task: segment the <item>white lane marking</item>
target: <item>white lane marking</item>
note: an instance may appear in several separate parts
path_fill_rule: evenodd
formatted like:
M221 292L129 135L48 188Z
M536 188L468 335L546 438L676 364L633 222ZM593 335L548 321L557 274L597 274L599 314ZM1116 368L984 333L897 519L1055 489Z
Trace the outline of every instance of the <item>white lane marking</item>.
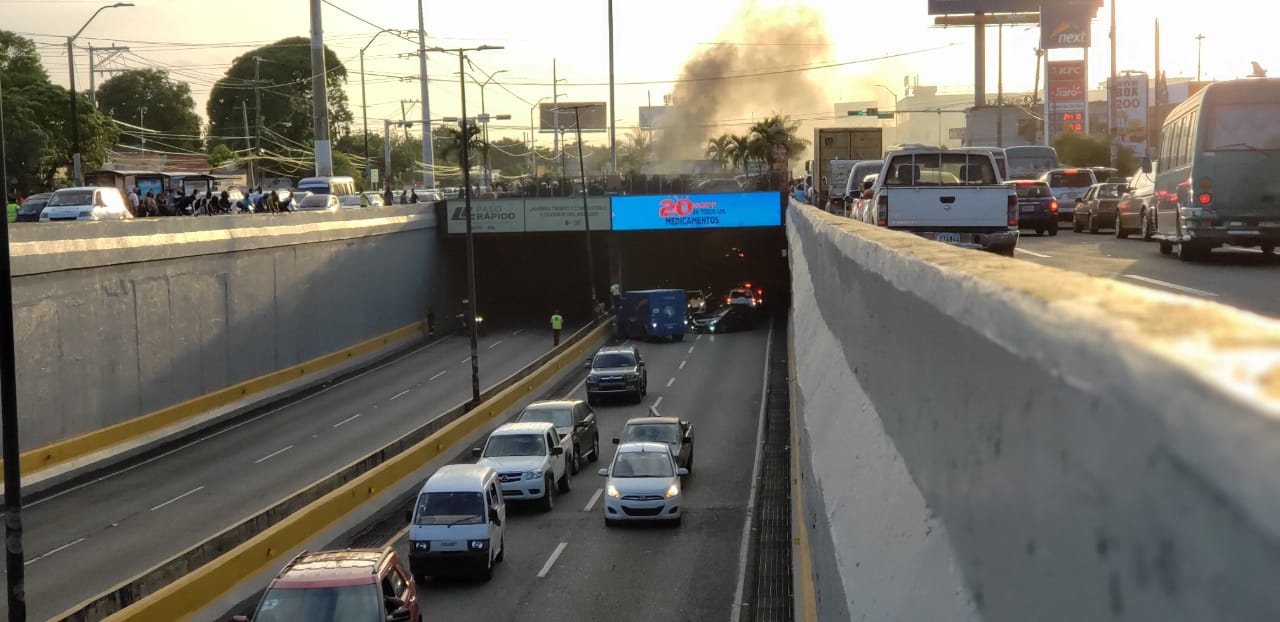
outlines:
M1124 277L1135 280L1187 293L1209 297L1218 297L1217 294L1152 278L1139 275L1129 274L1125 274Z
M404 354L367 369L341 381L322 388L317 391L253 417L226 427L212 433L140 462L23 505L24 509L33 507L124 474L216 437L312 399L365 376L410 358L446 341L446 338L427 343Z
M703 335L702 334L698 334L695 340L696 341L700 341L703 337Z
M672 386L674 382L675 378L673 377L671 378L670 378L666 385L668 388Z
M657 397L652 406L652 408L658 408L664 398L664 396L660 396L658 397Z
M399 541L407 535L410 529L411 525L407 525L399 531L383 544L383 548L394 546Z
M259 464L268 460L287 451L292 449L295 445L290 445L282 449L278 450L259 459L254 462L254 464Z
M1024 249L1020 247L1014 249L1019 252L1039 258L1053 258L1049 255L1040 253Z
M746 567L751 533L754 527L754 515L762 457L763 439L767 401L769 373L769 363L771 359L772 339L774 328L771 322L765 352L761 399L753 468L750 491L738 557L738 566L737 583L729 622L739 622L741 610L744 606L743 599L747 568Z
M695 348L695 346L690 346L687 353L692 354Z
M555 562L567 546L567 542L560 542L557 546L542 568L537 575L538 578L544 578L550 571Z
M597 489L592 496L589 501L586 505L583 510L585 512L590 512L598 500L602 496L603 489Z
M78 539L58 547L52 550L24 562L24 566L28 566L36 562L69 548L86 540L86 537L82 537Z
M516 336L520 334L525 329L516 329L512 334L512 336Z
M471 361L471 357L469 355L468 357L463 359L461 362L462 364L466 364L470 362Z
M678 369L683 370L687 362L687 360L683 360L679 365Z
M171 504L195 493L205 488L206 487L202 485L162 503L150 508L150 511L155 511Z
M447 370L444 370L434 375L429 378L429 381L433 381L441 377L446 374L447 374Z
M391 397L389 401L393 401L409 393L411 391L408 389L402 391Z
M360 417L362 413L358 413L354 415L334 424L332 427L337 428Z
M503 343L503 340L498 340L488 346L488 349L492 349Z

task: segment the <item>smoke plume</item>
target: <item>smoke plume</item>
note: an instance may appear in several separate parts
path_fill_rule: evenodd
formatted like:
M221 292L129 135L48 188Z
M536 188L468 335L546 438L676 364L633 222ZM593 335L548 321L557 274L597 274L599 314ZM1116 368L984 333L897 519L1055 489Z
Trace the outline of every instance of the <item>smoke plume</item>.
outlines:
M819 79L825 71L800 71L804 67L830 60L832 47L823 15L810 6L794 5L783 8L759 7L754 0L745 0L744 4L721 31L717 40L725 43L699 48L682 68L672 94L671 108L661 119L655 146L659 163L703 158L708 139L724 134L746 134L752 121L776 114L791 116L793 120L831 110L828 94Z

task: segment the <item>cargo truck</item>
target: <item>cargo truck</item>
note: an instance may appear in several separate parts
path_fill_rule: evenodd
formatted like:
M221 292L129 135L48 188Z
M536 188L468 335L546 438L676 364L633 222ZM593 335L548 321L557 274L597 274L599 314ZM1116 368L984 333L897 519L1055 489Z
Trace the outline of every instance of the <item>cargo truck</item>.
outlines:
M648 290L626 291L621 294L616 325L618 336L624 338L650 339L660 337L669 337L676 341L683 340L688 323L687 302L685 291L678 289L652 289Z
M813 144L814 157L810 164L809 174L813 176L814 187L817 194L815 205L825 207L832 196L843 197L845 189L844 184L846 177L832 176L832 161L840 160L847 161L879 160L883 154L883 145L882 130L878 128L856 127L858 128L815 128ZM833 181L838 181L842 184L837 188L831 187ZM842 168L847 177L847 168Z

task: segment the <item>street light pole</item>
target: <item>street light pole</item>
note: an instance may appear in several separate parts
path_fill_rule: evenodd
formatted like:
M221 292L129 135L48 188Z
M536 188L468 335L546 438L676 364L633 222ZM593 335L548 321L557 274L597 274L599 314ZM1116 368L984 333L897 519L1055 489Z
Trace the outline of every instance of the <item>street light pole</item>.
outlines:
M75 80L74 42L80 35L101 12L107 9L114 8L133 7L132 3L120 2L98 8L77 32L68 38L66 43L68 55L69 69L69 93L70 109L73 132L72 144L73 154L73 169L74 185L79 186L83 185L78 109Z
M595 277L590 221L588 203L588 188L586 179L582 143L581 138L580 107L574 107L577 145L580 167L580 174L583 187L582 198L587 254L588 279L590 292L590 304L588 309L594 309L597 302L597 296L594 277Z
M0 230L0 246L4 247L0 259L0 433L0 454L3 458L7 598L9 621L24 622L26 617L24 562L21 513L22 507L19 437L16 392L15 350L9 234L8 222ZM6 203L10 198L6 162L7 152L2 101L3 88L0 86L0 195Z
M319 177L333 176L331 145L329 135L329 120L327 94L327 76L325 50L323 39L321 0L310 0L310 20L311 24L310 55L312 78L312 108L314 143L314 157L315 175Z
M1202 43L1205 38L1205 36L1201 33L1194 38L1197 40L1197 69L1196 80L1197 82L1201 81L1201 70L1202 48Z
M533 113L548 97L544 96L532 105L530 109L530 168L529 172L531 176L536 177L536 163L537 159L536 152L536 131Z
M608 30L609 52L609 111L610 173L616 176L617 172L616 116L614 57L614 45L613 0L608 0Z
M1110 165L1113 169L1118 166L1118 135L1116 125L1117 116L1115 108L1117 69L1117 38L1116 15L1116 0L1110 0L1110 75L1107 92L1108 97L1107 106Z
M359 55L361 86L363 127L364 139L365 179L365 184L372 183L371 169L369 157L369 135L367 113L367 98L364 61L365 53L381 34L389 32L399 32L393 29L382 29L376 33L365 46L361 48ZM384 141L389 138L389 134L384 137Z
M463 193L466 228L466 253L468 296L468 307L465 312L469 313L472 399L470 406L474 407L480 404L480 394L478 360L478 336L475 263L474 250L474 241L470 187L469 138L467 127L465 85L466 76L465 72L466 52L505 49L501 46L482 45L474 48L458 48L448 49L437 47L422 50L426 52L454 53L458 55L459 62L461 109L459 120L462 144L460 154L463 182Z

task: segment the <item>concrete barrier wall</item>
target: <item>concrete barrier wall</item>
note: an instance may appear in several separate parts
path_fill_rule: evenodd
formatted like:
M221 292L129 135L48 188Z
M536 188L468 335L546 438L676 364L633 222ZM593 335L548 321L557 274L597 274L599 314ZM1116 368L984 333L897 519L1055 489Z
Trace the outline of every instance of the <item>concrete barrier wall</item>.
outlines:
M11 227L21 444L23 451L120 422L335 351L422 320L429 305L438 300L436 216L429 205L338 213L175 218L121 223L53 223Z
M1280 324L1222 306L946 246L793 205L789 213L802 526L809 545L807 552L818 620L1280 620L1280 476Z

